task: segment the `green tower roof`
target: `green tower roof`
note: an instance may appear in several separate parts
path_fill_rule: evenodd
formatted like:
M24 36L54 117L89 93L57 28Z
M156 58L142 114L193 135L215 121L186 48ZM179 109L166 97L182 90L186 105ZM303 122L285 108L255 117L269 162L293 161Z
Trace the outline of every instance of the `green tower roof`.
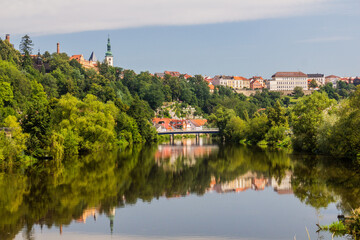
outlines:
M107 49L107 53L106 51L105 55L107 58L108 56L111 57L113 56L111 50L110 38L108 37Z

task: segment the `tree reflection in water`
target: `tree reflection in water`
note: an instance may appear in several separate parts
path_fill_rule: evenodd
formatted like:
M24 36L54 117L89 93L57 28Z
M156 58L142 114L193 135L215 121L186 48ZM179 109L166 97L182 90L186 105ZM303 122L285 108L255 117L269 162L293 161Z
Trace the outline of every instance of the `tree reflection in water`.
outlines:
M243 191L249 189L260 190L270 186L280 193L292 193L303 202L317 209L325 207L332 202L338 202L338 207L345 213L360 206L360 173L359 168L350 165L342 164L338 161L317 156L291 155L283 151L272 151L240 146L220 146L214 145L186 146L168 154L163 153L164 147L154 146L137 146L118 152L99 153L86 156L69 158L60 165L50 162L39 165L27 171L27 174L19 173L0 173L0 239L13 239L18 232L25 228L25 237L31 240L31 230L35 224L59 227L68 225L74 220L84 221L89 215L106 214L111 221L114 214L114 209L129 204L135 204L138 199L150 202L153 198L186 196L191 193L201 195L211 190L223 193L230 191Z

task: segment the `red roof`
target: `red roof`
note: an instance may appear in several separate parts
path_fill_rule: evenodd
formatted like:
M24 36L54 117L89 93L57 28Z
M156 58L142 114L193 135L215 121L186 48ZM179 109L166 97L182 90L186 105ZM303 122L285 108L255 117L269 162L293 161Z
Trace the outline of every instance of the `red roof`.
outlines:
M193 76L186 74L183 76L186 80L187 79L191 77Z
M84 57L81 55L74 55L72 56L71 56L69 60L76 59L77 60L79 60Z
M329 76L324 77L326 78L340 78L340 77L333 75L329 75Z
M236 80L247 80L249 79L239 76L234 76L233 79Z
M208 122L207 121L206 119L194 119L190 120L193 124L199 127L204 125Z
M275 73L272 77L306 77L307 79L307 74L306 74L302 72L279 72Z
M173 71L165 71L164 74L167 74L172 76L179 77L181 74L179 72Z

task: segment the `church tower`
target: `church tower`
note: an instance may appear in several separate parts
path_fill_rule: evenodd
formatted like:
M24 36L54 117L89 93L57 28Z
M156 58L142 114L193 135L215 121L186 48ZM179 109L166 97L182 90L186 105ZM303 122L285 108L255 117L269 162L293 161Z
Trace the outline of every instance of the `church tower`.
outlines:
M113 66L113 56L111 50L110 38L108 36L107 51L105 55L105 61L108 65Z

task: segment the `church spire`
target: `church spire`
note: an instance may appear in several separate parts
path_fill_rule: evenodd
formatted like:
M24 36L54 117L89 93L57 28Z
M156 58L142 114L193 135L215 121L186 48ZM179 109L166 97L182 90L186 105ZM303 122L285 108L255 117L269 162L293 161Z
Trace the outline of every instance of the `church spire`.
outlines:
M105 62L110 66L114 66L114 58L111 51L110 37L108 34L108 38L107 51L105 54Z
M107 50L106 55L107 56L113 56L111 50L110 37L108 36Z
M107 51L105 54L105 61L108 65L113 66L113 56L111 50L110 38L108 35Z

